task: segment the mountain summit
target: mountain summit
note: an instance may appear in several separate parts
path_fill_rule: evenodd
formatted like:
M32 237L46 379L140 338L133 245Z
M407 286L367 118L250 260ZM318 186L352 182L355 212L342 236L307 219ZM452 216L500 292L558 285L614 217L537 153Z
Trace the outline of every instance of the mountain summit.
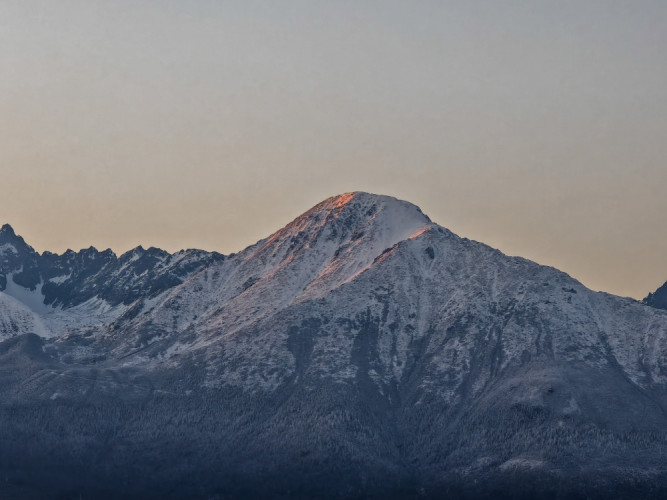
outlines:
M566 274L459 237L434 223L414 205L388 197L356 192L329 198L265 239L232 256L190 250L173 254L156 249L136 249L120 257L92 249L60 255L27 253L20 260L8 246L0 270L8 283L0 296L0 454L8 496L62 495L168 497L422 497L555 496L654 496L667 492L665 454L667 439L667 312L624 298L591 291ZM15 279L34 267L31 280Z
M658 308L667 310L667 282L666 282L661 286L653 293L649 293L647 297L643 299L643 302L648 305Z

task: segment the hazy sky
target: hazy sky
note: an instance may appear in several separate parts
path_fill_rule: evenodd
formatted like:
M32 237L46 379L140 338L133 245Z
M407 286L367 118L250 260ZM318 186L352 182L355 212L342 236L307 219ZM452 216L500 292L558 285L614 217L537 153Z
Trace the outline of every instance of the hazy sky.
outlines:
M442 1L60 0L0 0L0 223L8 222L38 250L64 251L93 245L121 252L139 244L175 250L191 246L233 253L267 235L327 196L357 190L393 195L419 205L433 220L459 234L563 270L592 288L642 298L667 278L667 1L609 1Z

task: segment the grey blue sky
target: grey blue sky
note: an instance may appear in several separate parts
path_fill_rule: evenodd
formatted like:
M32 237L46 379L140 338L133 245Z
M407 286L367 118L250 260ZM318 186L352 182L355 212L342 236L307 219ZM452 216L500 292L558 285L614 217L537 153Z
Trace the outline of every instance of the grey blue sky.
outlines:
M641 298L667 279L667 1L508 1L415 1L0 0L0 223L8 222L40 251L95 246L121 252L139 244L175 250L190 246L233 253L267 235L327 196L357 190L393 195L419 205L433 220L461 235L564 270L592 288Z

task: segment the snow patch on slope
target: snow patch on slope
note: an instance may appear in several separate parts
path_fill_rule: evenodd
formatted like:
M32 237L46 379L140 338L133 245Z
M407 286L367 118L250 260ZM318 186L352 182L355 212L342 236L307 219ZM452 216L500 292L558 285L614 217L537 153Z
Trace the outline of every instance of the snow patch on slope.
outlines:
M14 297L3 292L0 292L0 339L8 338L17 335L27 333L34 333L41 336L46 337L50 336L50 332L38 315Z
M73 307L65 309L57 308L52 309L46 314L42 316L42 321L48 326L51 336L60 336L68 333L96 327L101 327L112 322L126 311L129 306L122 305L112 306L106 301L97 297L94 297L83 303Z
M41 283L37 286L35 290L30 290L15 283L13 279L13 274L9 274L7 277L7 284L4 293L14 298L36 314L47 314L50 308L44 304L44 297L41 291L42 285Z
M65 309L44 304L44 296L41 291L42 283L38 284L34 290L27 289L15 283L10 273L7 277L7 288L1 293L0 312L0 336L10 336L28 333L34 333L45 338L49 338L86 328L103 325L112 321L122 314L128 307L122 305L112 306L104 300L96 297L76 306Z

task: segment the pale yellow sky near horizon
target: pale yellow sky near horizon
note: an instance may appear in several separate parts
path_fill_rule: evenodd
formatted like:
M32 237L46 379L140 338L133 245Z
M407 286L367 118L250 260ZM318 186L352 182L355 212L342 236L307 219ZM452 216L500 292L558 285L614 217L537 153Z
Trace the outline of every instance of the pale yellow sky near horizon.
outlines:
M359 190L395 196L419 205L434 221L461 235L562 270L594 289L641 298L667 280L667 69L667 3L649 0L629 1L336 1L96 0L0 0L0 223L8 223L39 251L110 247L119 253L140 244L174 250L193 247L232 253L270 234L321 200L339 193Z

